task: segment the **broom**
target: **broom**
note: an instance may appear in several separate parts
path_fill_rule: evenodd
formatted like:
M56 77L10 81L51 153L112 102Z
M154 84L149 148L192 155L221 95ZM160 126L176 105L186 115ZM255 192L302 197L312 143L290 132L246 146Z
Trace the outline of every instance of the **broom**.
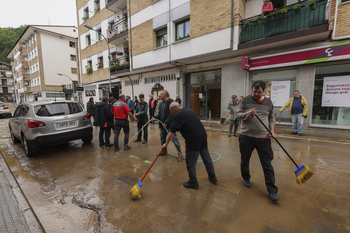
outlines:
M294 172L296 175L296 180L297 184L301 184L300 185L304 183L311 178L312 175L314 174L312 170L307 167L303 165L298 166L296 163L284 148L279 142L276 137L275 140L288 156L295 165L297 168ZM271 135L273 134L270 131L257 115L255 115L260 122Z
M164 150L162 149L157 156L146 172L141 180L137 182L130 191L130 196L131 194L132 199L140 199L142 194L141 193L142 182L152 167L153 165L156 161L162 152Z

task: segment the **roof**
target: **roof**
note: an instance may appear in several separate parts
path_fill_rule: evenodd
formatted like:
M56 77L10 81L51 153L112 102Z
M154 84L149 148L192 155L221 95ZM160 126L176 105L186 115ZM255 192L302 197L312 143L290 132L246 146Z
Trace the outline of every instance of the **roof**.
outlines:
M0 64L11 67L11 64L9 64L5 62L0 61Z

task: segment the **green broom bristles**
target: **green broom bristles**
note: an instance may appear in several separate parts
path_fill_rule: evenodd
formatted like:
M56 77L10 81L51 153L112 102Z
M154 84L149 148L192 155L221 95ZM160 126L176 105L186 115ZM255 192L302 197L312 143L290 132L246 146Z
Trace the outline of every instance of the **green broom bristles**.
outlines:
M131 188L130 192L132 199L140 199L142 194L141 191L140 187L141 188L137 183L136 185L134 185L132 189Z
M304 183L311 178L311 176L315 173L312 170L307 167L306 167L303 165L301 165L295 172L296 176L296 180L297 184L301 184L300 185Z

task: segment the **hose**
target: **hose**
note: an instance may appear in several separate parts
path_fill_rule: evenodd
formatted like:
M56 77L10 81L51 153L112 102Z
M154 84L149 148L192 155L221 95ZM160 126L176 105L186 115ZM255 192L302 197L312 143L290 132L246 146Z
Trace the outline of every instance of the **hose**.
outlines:
M209 154L214 154L218 156L219 158L217 159L212 161L212 162L216 162L220 160L221 159L221 155L217 153L213 152L209 152ZM179 154L183 156L183 158L186 158L186 156L179 152L176 147L173 141L171 139L171 142L174 148L178 153ZM149 124L152 120L150 120L136 133L138 134L145 126ZM178 156L168 153L169 155L177 158ZM154 119L157 121L162 124L164 123L157 119ZM168 135L169 133L169 132L165 127L165 129L167 133ZM196 161L198 162L202 162L203 164L203 161Z
M226 122L229 118L230 117L227 117L223 124L222 123L220 131L216 130L210 126L209 121L203 121L202 123L207 123L208 122L208 127L215 132L220 133L221 133L222 129Z

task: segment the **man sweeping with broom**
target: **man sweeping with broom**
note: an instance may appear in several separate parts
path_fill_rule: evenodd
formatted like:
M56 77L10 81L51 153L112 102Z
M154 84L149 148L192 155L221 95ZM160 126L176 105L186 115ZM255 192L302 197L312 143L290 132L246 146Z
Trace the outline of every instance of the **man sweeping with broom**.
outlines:
M209 181L214 184L216 184L217 180L214 169L213 163L208 151L207 142L207 135L204 127L200 120L196 114L193 110L187 108L183 108L176 102L172 102L169 108L172 114L174 114L174 121L165 142L162 147L162 150L165 150L171 141L177 131L180 131L185 140L186 146L186 162L189 175L189 181L183 183L184 188L189 188L198 189L199 187L198 182L196 176L196 166L199 155L201 156L206 168L208 175Z

